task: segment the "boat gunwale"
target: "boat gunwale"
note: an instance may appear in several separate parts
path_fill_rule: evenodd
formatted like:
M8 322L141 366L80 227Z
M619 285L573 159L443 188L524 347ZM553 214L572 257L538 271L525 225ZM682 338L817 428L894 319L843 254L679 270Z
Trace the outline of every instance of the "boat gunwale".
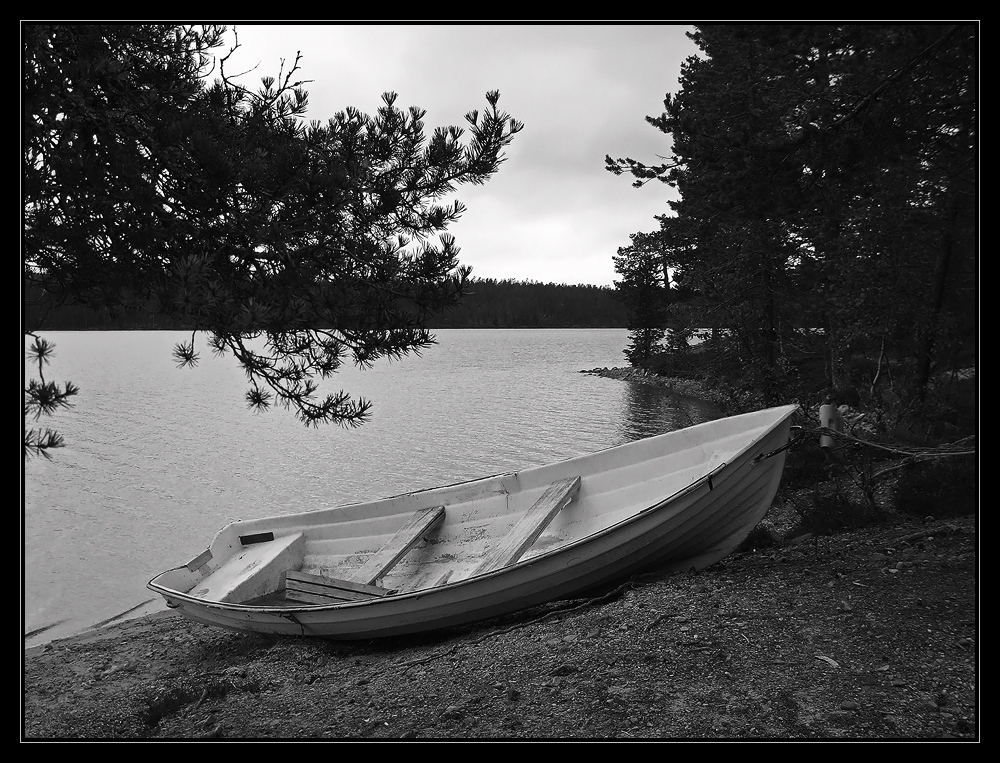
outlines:
M202 599L161 586L154 581L186 566L181 565L159 573L147 583L147 587L168 599L180 600L203 608L250 614L265 614L284 617L300 612L313 614L328 611L341 611L381 604L423 598L444 590L452 591L521 570L596 541L665 508L702 486L709 483L714 476L734 465L748 452L792 416L799 406L785 405L750 413L784 410L784 414L777 418L728 459L667 497L636 511L615 523L588 535L495 570L423 589L401 592L366 600L340 602L331 604L253 605ZM520 474L525 469L505 472L424 489L372 501L346 504L342 508L397 498ZM545 464L535 469L562 464L642 442L638 440Z

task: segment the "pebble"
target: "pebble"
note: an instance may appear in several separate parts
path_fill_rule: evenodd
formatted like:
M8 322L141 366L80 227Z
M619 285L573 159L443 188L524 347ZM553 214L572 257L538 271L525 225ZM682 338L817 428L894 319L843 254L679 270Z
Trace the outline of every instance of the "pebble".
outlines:
M579 669L574 665L566 663L559 666L552 670L549 675L554 676L565 676L575 672Z

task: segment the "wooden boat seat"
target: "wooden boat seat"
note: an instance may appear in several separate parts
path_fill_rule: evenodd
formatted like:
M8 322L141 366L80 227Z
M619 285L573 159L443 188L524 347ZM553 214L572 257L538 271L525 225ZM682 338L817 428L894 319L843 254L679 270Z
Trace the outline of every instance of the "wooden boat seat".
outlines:
M388 595L396 591L376 585L377 581L386 575L413 546L419 542L423 534L444 518L445 512L443 505L419 510L394 534L386 544L368 559L362 567L343 578L336 578L297 571L287 571L285 578L285 599L307 603L333 603Z
M483 574L516 563L541 534L557 513L572 501L578 493L581 483L581 478L577 476L552 483L530 509L524 514L496 548L477 567L474 574Z
M305 537L300 533L275 538L267 532L268 539L248 541L244 543L244 550L232 557L198 584L190 591L191 595L206 600L240 603L280 590L282 574L289 568L301 566L305 548Z
M423 534L444 518L445 509L442 505L416 511L404 526L394 534L392 538L359 569L348 575L348 580L373 586L377 580L381 578L421 539Z

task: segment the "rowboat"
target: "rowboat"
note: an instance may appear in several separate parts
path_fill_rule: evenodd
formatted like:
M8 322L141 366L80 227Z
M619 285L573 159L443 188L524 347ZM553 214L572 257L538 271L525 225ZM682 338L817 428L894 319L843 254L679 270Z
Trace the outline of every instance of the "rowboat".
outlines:
M156 575L147 586L190 620L239 631L350 640L409 634L477 622L554 600L580 595L646 570L685 571L711 566L735 550L767 512L781 480L794 406L782 406L712 421L547 465L368 502L228 524L219 531L209 548L186 564Z

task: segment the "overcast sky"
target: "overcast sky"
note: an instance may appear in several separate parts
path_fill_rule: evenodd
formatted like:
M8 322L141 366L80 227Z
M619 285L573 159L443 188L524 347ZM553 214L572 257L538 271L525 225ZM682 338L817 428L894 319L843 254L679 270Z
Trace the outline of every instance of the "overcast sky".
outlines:
M383 91L398 92L397 107L423 107L427 132L440 125L466 125L463 115L473 109L484 110L486 91L500 90L499 106L526 125L507 150L507 160L487 185L459 187L454 195L468 207L460 221L449 229L461 249L461 263L472 266L475 277L609 286L615 278L612 256L629 242L629 233L656 229L655 215L665 213L672 190L658 181L635 190L627 176L616 177L604 169L606 155L652 162L669 151L668 138L644 120L662 113L664 94L677 92L681 62L698 51L686 35L690 25L658 23L637 24L484 25L230 24L242 46L227 65L227 74L257 66L252 79L277 74L282 58L290 64L301 51L300 72L310 96L308 118L324 121L351 105L370 115L379 107Z

